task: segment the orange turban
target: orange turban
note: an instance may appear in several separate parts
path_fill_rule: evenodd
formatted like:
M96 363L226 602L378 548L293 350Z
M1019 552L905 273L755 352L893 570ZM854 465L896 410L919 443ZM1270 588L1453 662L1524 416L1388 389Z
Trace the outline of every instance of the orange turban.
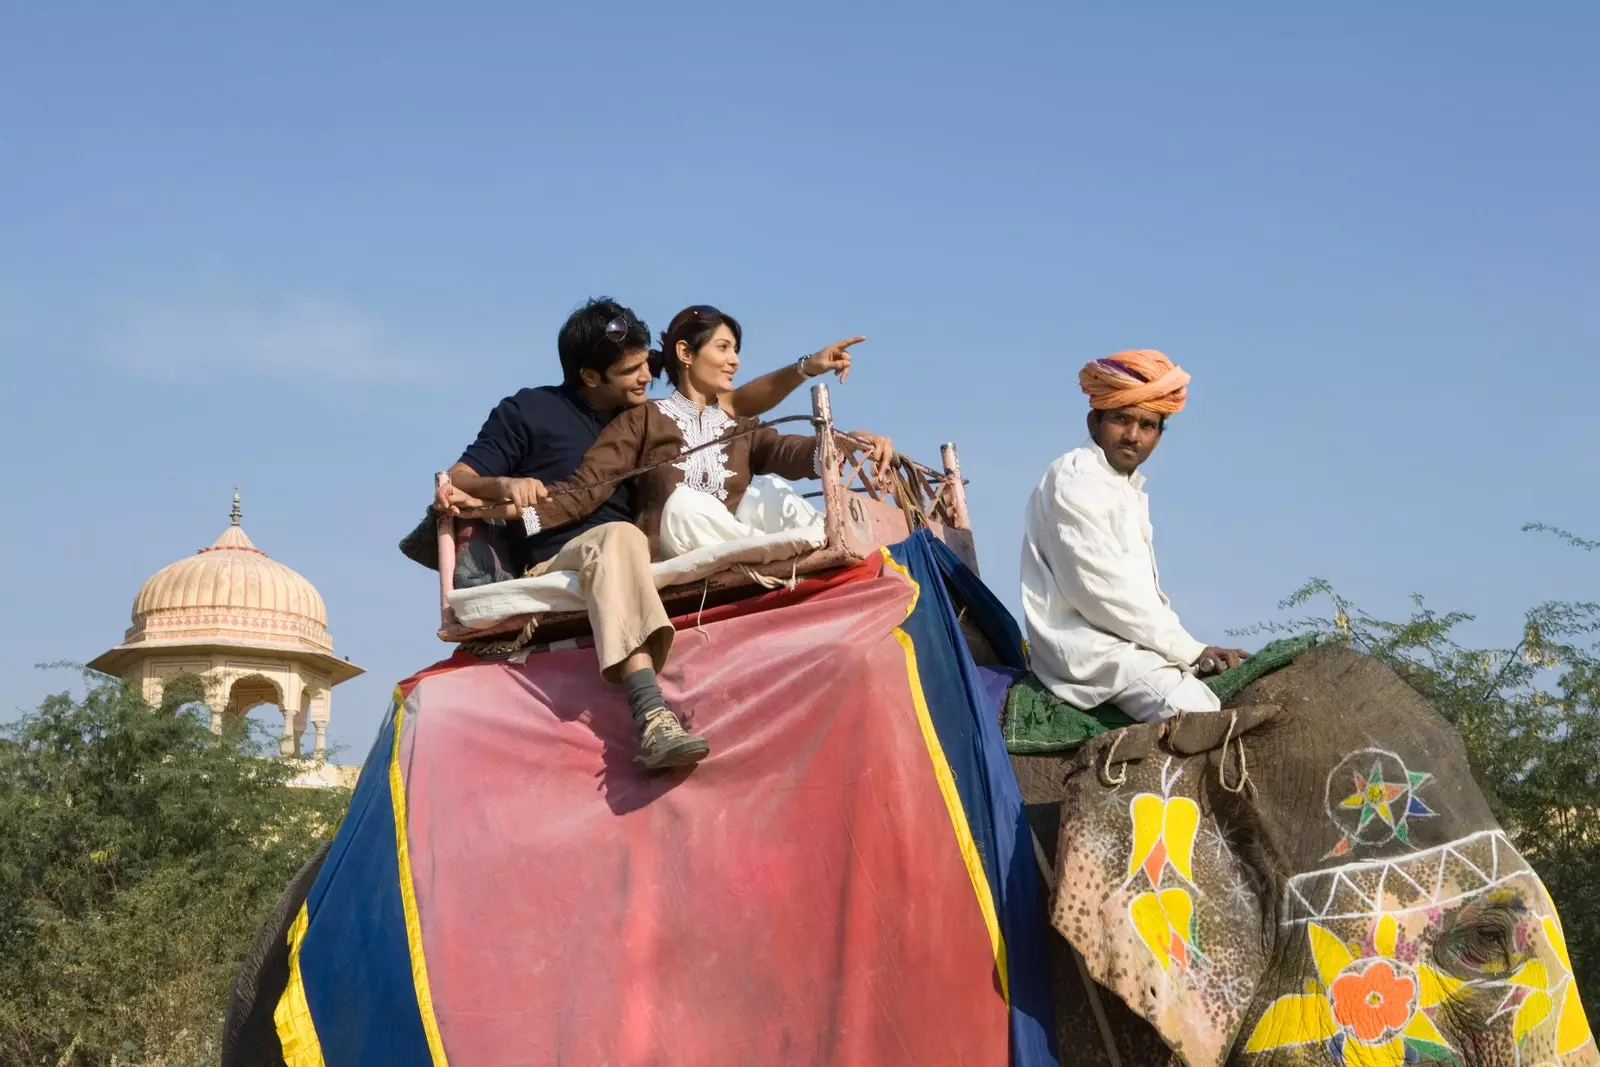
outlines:
M1153 350L1128 350L1085 364L1079 375L1080 387L1089 398L1091 408L1098 410L1141 408L1163 415L1176 414L1185 407L1190 376L1161 352Z

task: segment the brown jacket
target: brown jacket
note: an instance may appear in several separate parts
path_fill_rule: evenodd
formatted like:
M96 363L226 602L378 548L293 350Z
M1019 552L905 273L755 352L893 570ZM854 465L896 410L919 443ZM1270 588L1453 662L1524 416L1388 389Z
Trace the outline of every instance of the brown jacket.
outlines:
M522 513L529 534L574 522L596 509L615 490L617 477L635 469L661 464L631 479L636 524L647 534L653 556L659 558L658 536L662 511L670 494L683 484L717 497L732 511L736 509L754 474L773 474L790 479L819 477L820 454L815 435L784 435L752 418L736 419L715 405L702 409L675 390L671 396L630 409L612 420L600 434L571 478L546 486L552 496L546 501ZM670 463L687 449L739 433L725 444L708 447Z

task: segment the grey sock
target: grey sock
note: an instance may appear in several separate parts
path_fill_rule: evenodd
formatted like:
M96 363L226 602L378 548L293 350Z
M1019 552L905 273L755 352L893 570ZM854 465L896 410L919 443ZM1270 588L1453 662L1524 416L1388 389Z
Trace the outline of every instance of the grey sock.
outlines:
M642 727L645 714L654 709L667 706L654 669L646 668L627 675L622 681L636 727Z

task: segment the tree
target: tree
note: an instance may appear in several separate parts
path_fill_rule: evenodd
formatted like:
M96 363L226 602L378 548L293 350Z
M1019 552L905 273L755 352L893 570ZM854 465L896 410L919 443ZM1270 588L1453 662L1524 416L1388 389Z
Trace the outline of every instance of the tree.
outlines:
M1473 648L1458 643L1453 635L1474 616L1460 612L1438 613L1414 596L1412 616L1400 622L1374 618L1339 596L1328 582L1315 578L1280 605L1288 611L1324 597L1332 604L1332 615L1261 626L1256 631L1325 634L1388 662L1461 731L1476 779L1516 846L1535 866L1560 911L1580 988L1600 988L1600 744L1600 603L1553 601L1530 608L1521 622L1520 640L1510 647ZM1575 548L1590 552L1600 544L1540 524L1523 529L1554 535Z
M248 721L220 736L211 733L203 683L193 676L169 681L160 707L152 707L130 686L90 674L84 699L54 695L0 737L0 925L0 1063L21 1065L213 1063L232 972L285 883L335 825L348 802L347 791L291 788L298 767L289 761L261 757L266 732Z

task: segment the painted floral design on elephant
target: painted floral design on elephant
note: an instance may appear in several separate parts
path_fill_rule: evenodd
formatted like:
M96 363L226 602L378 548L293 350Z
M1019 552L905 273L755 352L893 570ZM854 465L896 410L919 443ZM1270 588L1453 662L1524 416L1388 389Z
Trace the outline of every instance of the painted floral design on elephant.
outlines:
M1197 954L1194 893L1198 893L1193 871L1193 851L1200 820L1199 806L1193 799L1171 793L1182 771L1172 772L1169 764L1162 774L1162 793L1140 792L1129 801L1132 841L1124 887L1130 886L1142 873L1149 888L1133 897L1129 904L1129 919L1140 939L1164 971L1188 970Z
M1393 916L1383 915L1373 925L1365 944L1345 944L1333 930L1312 922L1307 928L1318 981L1307 983L1306 991L1278 998L1255 1025L1245 1050L1254 1053L1313 1043L1327 1043L1336 1061L1354 1067L1396 1067L1407 1062L1457 1060L1456 1053L1433 1020L1435 1012L1462 983L1418 959L1420 945L1402 941L1399 925Z
M1555 956L1556 967L1538 958L1526 960L1508 979L1506 993L1494 1018L1511 1015L1514 1040L1520 1050L1537 1029L1548 1024L1553 1031L1556 1057L1563 1062L1574 1054L1592 1048L1594 1039L1579 993L1564 932L1558 917L1553 913L1538 920L1539 930Z
M1323 1043L1336 1062L1352 1067L1397 1067L1404 1063L1460 1063L1463 1059L1440 1026L1445 1004L1475 1002L1521 1064L1574 1066L1600 1062L1577 989L1558 916L1537 876L1499 831L1489 831L1394 861L1370 861L1296 877L1288 887L1284 927L1303 928L1316 976L1301 991L1278 997L1255 1023L1245 1051L1260 1053ZM1510 957L1481 959L1468 951L1472 931L1492 912L1511 918ZM1463 978L1442 969L1445 960L1460 962L1473 977Z
M1398 754L1383 749L1366 748L1349 753L1328 775L1325 797L1328 815L1344 834L1323 859L1349 856L1364 846L1378 847L1395 841L1412 848L1410 820L1434 817L1437 813L1416 794L1433 778L1431 772L1410 770Z

